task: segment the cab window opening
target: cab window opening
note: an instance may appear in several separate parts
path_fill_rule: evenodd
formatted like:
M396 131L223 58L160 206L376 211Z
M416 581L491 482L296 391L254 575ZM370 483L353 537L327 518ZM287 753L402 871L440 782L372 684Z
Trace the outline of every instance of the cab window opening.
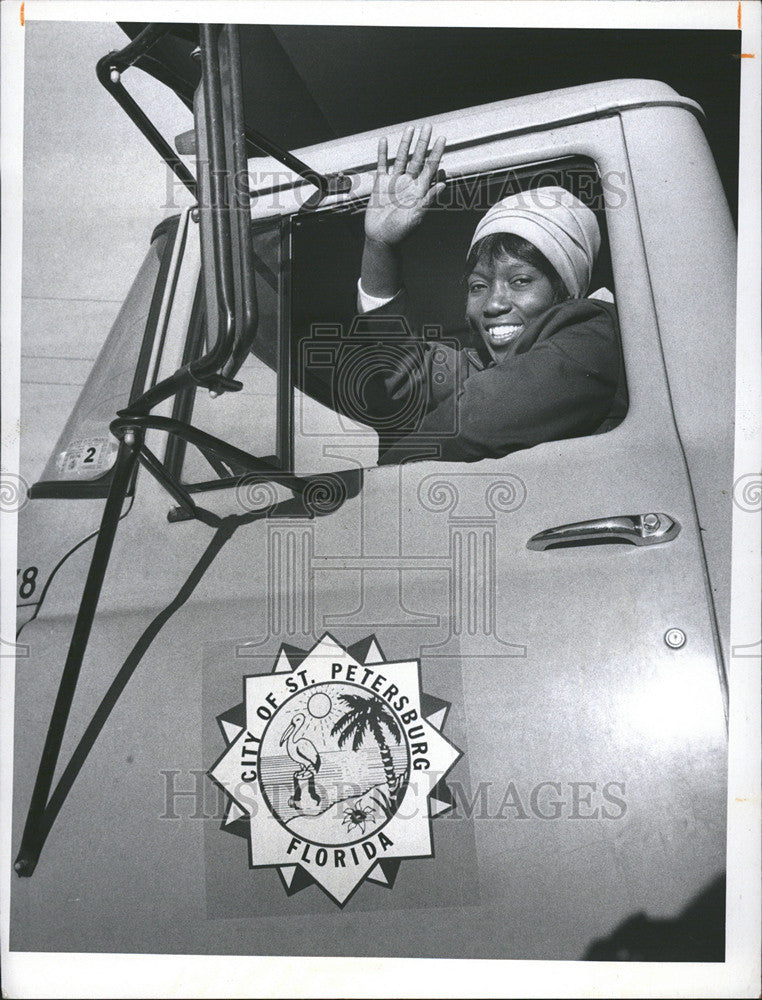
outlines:
M390 451L402 437L416 432L430 405L420 384L393 402L392 412L379 417L368 412L385 389L368 369L379 362L370 351L367 362L357 361L369 345L368 328L379 321L375 311L359 311L357 284L363 249L365 204L302 213L287 221L254 224L256 276L261 312L256 340L239 375L244 391L212 399L202 390L192 389L175 405L186 420L263 459L275 469L303 475L409 459L409 452ZM583 202L594 214L602 241L591 274L588 292L615 299L601 182L595 163L577 158L459 178L447 183L436 206L400 248L407 301L404 328L390 336L386 318L382 363L411 368L425 355L438 359L437 342L459 358L456 363L489 365L489 354L464 315L468 293L464 253L477 226L491 206L513 195L556 186ZM182 462L182 480L193 492L235 486L243 473L178 442L167 447L167 464ZM435 436L423 442L418 458L448 458ZM575 437L613 429L623 418L626 404L602 427L558 436ZM196 353L205 350L205 336L196 331ZM473 461L491 455L478 452L454 460Z
M379 465L417 458L470 461L499 456L543 441L577 437L614 429L627 413L627 395L614 303L614 285L608 243L602 185L594 162L577 159L457 179L447 184L421 222L399 245L400 298L389 296L381 308L370 294L368 304L358 298L358 249L363 243L363 211L351 216L328 211L295 219L293 230L291 325L300 343L302 388L336 412L379 432ZM600 244L584 292L573 287L565 323L579 327L553 341L548 334L533 343L526 308L488 309L483 324L470 321L467 288L463 281L465 252L487 209L521 195L538 203L560 188L559 200L577 203L586 223L600 234ZM500 338L515 335L524 324L529 341L516 348L516 379L525 367L540 397L524 414L514 397L501 415L503 385L489 373L500 368ZM553 411L556 398L558 411L578 405L579 416L565 422ZM492 408L491 421L481 418L478 388L484 386L484 406ZM475 404L458 412L452 400L469 395ZM522 387L515 379L505 381L505 391ZM557 361L556 370L543 371L544 360ZM501 257L499 251L486 260L487 268ZM464 381L474 375L478 377L464 392ZM492 344L485 339L500 322ZM371 327L380 331L374 348ZM555 292L544 305L557 305ZM528 283L525 274L513 284ZM558 213L570 215L564 203Z

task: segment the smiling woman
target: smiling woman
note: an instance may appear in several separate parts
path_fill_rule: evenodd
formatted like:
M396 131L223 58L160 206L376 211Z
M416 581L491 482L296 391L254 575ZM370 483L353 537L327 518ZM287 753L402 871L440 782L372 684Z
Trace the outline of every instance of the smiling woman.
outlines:
M507 233L505 237L489 236L484 238L469 256L466 309L467 320L472 329L481 336L492 358L496 362L510 354L511 346L523 332L527 325L554 305L568 298L568 293L553 268L532 244L520 237L511 237Z
M544 184L497 199L479 221L471 239L466 266L465 319L475 346L470 350L412 337L390 364L387 360L390 335L400 344L400 333L377 325L375 341L364 348L364 365L354 360L355 396L367 402L367 420L381 431L380 465L418 458L468 462L497 457L547 441L600 433L616 426L627 412L627 395L614 304L587 296L601 244L601 232L594 212L565 187ZM447 185L434 181L445 142L439 138L429 155L430 126L424 126L411 156L412 128L405 131L390 171L387 165L387 140L380 140L377 176L365 215L365 240L357 306L370 317L409 315L408 295L403 285L401 247L436 203ZM405 414L405 423L392 420L394 412Z

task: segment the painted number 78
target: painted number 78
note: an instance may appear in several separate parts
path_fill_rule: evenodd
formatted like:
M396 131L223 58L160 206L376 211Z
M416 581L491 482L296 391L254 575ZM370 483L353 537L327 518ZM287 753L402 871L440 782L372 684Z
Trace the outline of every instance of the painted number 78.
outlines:
M21 579L18 588L18 594L21 599L28 599L33 595L36 589L38 570L37 566L31 566L25 569L17 569L17 579L20 575Z

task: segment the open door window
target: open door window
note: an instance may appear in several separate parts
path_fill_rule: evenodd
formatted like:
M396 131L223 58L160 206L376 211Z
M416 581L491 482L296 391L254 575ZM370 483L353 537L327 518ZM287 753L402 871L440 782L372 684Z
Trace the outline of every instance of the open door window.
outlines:
M357 280L362 252L364 202L299 214L279 220L253 224L252 247L259 311L258 335L237 377L244 384L241 392L214 397L201 387L191 386L178 396L173 416L203 429L230 444L261 457L273 469L305 476L376 466L379 455L379 424L365 410L379 365L398 366L410 352L412 344L427 352L441 342L456 350L478 351L479 347L465 325L465 251L477 222L491 205L507 195L545 185L561 185L594 210L603 239L591 283L591 294L613 302L614 284L608 243L602 184L594 161L577 157L459 178L449 183L438 203L403 248L403 269L413 322L384 343L383 357L366 349L365 320L357 311ZM234 486L246 471L174 439L167 454L167 468L193 492ZM189 331L184 364L207 350L202 308L194 328ZM425 413L426 399L401 401L413 420Z
M367 468L376 464L381 447L403 434L414 433L433 406L434 382L446 376L434 372L438 344L451 350L460 365L491 365L479 337L470 332L465 322L466 283L465 254L477 223L492 205L509 195L551 185L563 187L593 209L602 235L602 244L591 280L589 295L613 303L614 289L601 178L593 160L577 157L458 178L450 182L420 226L402 246L402 270L406 292L404 318L357 316L357 284L363 240L363 204L359 209L296 215L292 224L290 309L295 382L294 449L298 467L312 472L330 455L336 462L353 460ZM627 404L624 373L621 365L616 419L605 421L600 430L610 430L621 420ZM382 422L378 417L378 393L387 392L391 381L405 386L384 412ZM380 344L374 341L373 323L381 322ZM436 440L424 457L439 458ZM457 426L442 430L443 436L457 433ZM428 382L415 373L429 370Z

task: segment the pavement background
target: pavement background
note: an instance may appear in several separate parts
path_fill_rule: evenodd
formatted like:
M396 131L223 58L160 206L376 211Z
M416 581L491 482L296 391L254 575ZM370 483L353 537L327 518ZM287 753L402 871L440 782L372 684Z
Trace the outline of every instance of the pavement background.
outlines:
M95 67L100 56L127 43L127 38L115 23L27 22L24 123L24 160L20 474L31 484L39 477L149 245L151 231L162 218L177 211L184 196L163 162L96 78ZM171 92L135 68L124 75L125 85L168 139L193 125L190 113Z

